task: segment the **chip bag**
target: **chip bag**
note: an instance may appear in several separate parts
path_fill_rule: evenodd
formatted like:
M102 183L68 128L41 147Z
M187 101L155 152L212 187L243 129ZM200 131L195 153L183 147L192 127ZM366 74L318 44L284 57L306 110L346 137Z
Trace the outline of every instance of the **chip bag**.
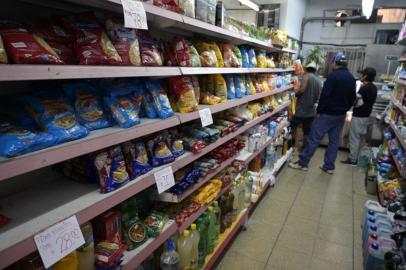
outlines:
M191 76L181 76L179 77L173 77L169 78L169 83L170 91L174 96L175 102L179 112L184 113L195 111L199 109L198 105L198 101L196 99Z
M141 66L140 47L136 29L126 28L124 27L122 19L115 16L109 15L105 23L105 27L109 37L112 43L120 56L122 60L122 64L125 65Z
M174 113L170 105L168 97L165 89L161 80L152 80L148 79L147 81L146 79L146 87L153 99L155 107L159 116L159 118L164 119L165 119L174 115Z
M161 165L169 163L175 160L175 158L162 135L159 135L154 138L147 141L147 148L149 155L151 159L151 163L154 167L161 166Z
M227 99L234 99L236 98L235 91L235 87L234 82L233 75L227 74L224 76L226 82L227 88Z
M133 142L129 141L122 144L122 148L126 163L127 169L131 179L135 179L135 178L148 172L153 168L149 163L149 160L146 148L143 142Z
M89 83L85 82L77 82L75 83L68 83L63 85L64 92L69 98L74 106L75 111L80 124L86 127L87 129L92 130L104 128L111 126L111 123L108 118L102 107L101 98L98 93L98 90Z
M163 66L162 46L161 46L160 42L153 38L149 33L145 32L143 32L143 33L140 40L140 46L141 62L143 66Z

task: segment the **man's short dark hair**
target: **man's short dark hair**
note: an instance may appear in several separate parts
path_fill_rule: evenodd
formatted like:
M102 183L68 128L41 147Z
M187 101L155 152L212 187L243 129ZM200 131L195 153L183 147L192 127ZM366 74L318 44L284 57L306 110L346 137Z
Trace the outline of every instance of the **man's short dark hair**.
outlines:
M365 80L369 82L373 82L375 79L376 74L376 70L374 68L370 67L366 67L363 71L362 69L362 77L366 76L365 77Z
M312 73L316 73L317 69L316 71L316 68L312 67L307 67L305 68L306 72Z

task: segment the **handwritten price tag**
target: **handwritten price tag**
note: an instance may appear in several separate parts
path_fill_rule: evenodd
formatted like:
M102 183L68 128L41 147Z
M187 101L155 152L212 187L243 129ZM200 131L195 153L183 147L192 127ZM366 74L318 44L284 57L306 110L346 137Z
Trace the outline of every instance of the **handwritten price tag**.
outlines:
M148 30L148 28L146 14L145 10L142 3L138 1L134 0L121 0L122 6L123 6L124 22L124 26L127 28L143 29Z
M34 240L36 244L37 248L39 252L45 268L48 268L61 259L84 244L85 242L77 220L76 216L73 216L65 220L52 226L40 233L34 236Z
M173 174L172 168L169 166L155 173L154 174L155 179L158 191L159 195L160 194L165 191L171 187L175 185L175 182Z
M213 124L213 120L211 110L210 112L210 108L204 108L206 109L199 110L200 120L201 118L202 127L205 127L209 125Z

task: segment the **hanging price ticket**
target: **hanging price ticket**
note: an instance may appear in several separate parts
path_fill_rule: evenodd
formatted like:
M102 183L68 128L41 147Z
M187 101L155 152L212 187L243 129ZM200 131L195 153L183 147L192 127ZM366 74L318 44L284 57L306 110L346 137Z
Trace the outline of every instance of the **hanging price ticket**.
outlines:
M45 268L48 268L64 257L84 244L85 242L77 220L76 215L69 218L52 226L40 233L34 236L34 240L42 260Z
M160 194L170 188L175 185L175 182L173 174L172 168L169 166L155 173L154 174L155 179L158 191L159 195Z
M213 120L212 115L210 108L204 108L206 109L199 110L199 113L201 121L202 127L205 127L209 125L213 124Z
M143 4L141 2L134 0L121 0L122 5L123 9L124 19L124 25L126 28L143 29L147 30L148 28L146 14Z

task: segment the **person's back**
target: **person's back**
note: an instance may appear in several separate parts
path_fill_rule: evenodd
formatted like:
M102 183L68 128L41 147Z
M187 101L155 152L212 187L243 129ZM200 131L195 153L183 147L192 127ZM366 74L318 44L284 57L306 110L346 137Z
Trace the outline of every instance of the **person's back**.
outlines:
M309 72L305 75L306 77L306 86L303 92L298 97L296 108L296 113L294 114L298 117L314 117L316 114L316 110L315 105L319 98L321 90L321 83L315 74Z

